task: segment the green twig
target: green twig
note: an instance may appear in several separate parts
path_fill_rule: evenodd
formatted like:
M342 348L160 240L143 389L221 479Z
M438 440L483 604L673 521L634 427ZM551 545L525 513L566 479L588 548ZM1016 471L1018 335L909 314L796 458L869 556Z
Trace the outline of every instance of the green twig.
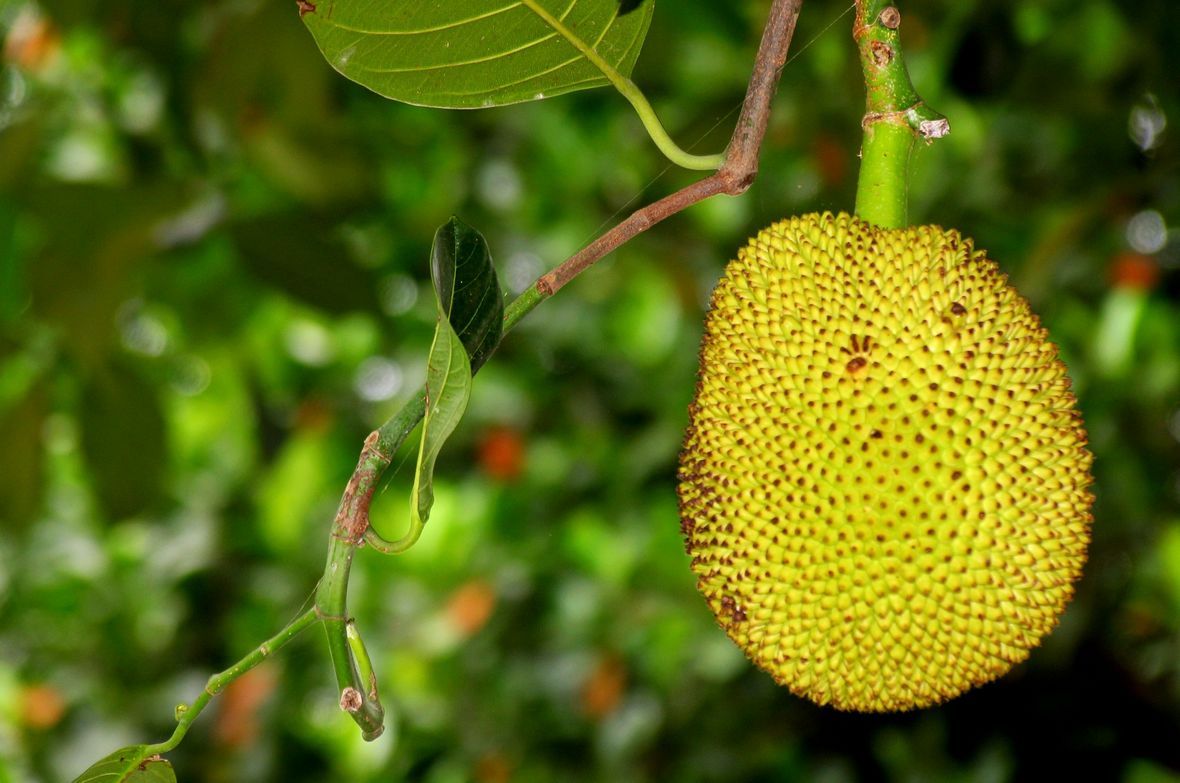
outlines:
M347 590L352 561L358 544L362 541L368 528L368 512L377 481L391 459L380 447L380 432L372 432L366 440L356 467L343 495L332 529L327 564L315 598L315 610L323 621L329 644L329 649L340 692L340 705L359 725L366 740L376 739L383 731L384 711L377 697L375 678L371 682L358 671L349 637L349 619L347 613Z
M200 696L190 704L179 704L176 709L177 726L172 735L167 741L149 746L144 750L144 757L169 752L179 745L198 716L213 698L232 682L262 662L319 619L316 609L312 608L306 611L273 636L229 668L210 677Z
M603 73L608 80L633 106L649 135L660 150L671 162L685 168L695 170L717 170L724 162L725 158L723 154L702 156L689 153L680 148L666 132L644 94L633 81L616 70L590 46L535 0L523 0L524 4L542 19Z
M907 209L908 176L910 155L916 138L932 141L949 133L949 124L945 117L927 106L914 89L905 64L900 42L901 12L884 0L858 0L854 28L866 89L866 112L862 123L864 131L855 211L864 220L886 228L900 228L908 224Z
M379 695L376 674L369 655L354 621L350 619L346 625L346 635L357 669L361 682L366 685L368 697L375 702L379 702Z

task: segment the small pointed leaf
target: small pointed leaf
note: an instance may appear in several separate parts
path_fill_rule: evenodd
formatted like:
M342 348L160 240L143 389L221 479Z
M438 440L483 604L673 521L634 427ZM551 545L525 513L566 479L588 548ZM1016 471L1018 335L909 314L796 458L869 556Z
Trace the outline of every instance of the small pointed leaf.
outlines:
M93 765L76 778L72 783L176 783L177 779L170 763L157 755L148 755L147 745L136 745L119 749Z
M438 454L464 414L469 400L473 373L495 349L502 335L503 319L502 296L486 242L480 233L453 217L435 233L431 263L437 310L437 326L428 359L424 416L411 501L411 519L408 533L393 544L370 536L370 544L387 553L403 552L417 541L429 516L433 503L433 471Z
M388 98L417 105L445 108L481 108L532 100L609 84L603 65L626 77L631 73L650 23L655 0L447 0L379 3L350 0L319 0L301 5L303 19L328 62L343 75Z
M502 335L503 315L503 297L486 240L479 232L453 217L436 232L432 251L431 264L432 280L440 306L459 336L469 355L472 375L478 370L498 345Z

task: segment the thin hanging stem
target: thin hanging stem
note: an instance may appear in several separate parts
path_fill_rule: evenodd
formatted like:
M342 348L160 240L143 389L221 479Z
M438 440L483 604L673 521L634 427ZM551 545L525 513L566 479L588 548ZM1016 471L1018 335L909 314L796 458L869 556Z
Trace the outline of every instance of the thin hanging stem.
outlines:
M167 752L175 748L183 739L193 723L210 701L230 683L258 665L319 619L316 609L312 608L306 611L273 636L229 668L210 677L200 696L190 704L178 706L176 710L177 726L172 735L167 741L146 747L143 751L144 757Z
M687 152L678 146L667 133L641 89L629 78L620 73L613 67L592 47L534 0L523 0L524 5L534 12L576 49L604 75L607 79L632 105L649 135L660 151L674 164L693 170L717 170L724 162L724 155L695 155Z

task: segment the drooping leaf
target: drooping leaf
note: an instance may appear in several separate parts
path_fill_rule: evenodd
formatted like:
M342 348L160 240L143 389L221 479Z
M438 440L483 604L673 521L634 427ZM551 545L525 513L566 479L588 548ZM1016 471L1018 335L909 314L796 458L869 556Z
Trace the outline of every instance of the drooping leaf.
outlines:
M411 104L444 108L480 108L528 101L608 84L602 64L627 77L633 68L651 20L655 0L440 0L436 2L375 3L352 0L317 0L313 11L304 5L303 19L326 59L339 73L386 97Z
M114 521L138 514L153 505L161 496L167 451L164 417L154 388L128 368L120 364L112 364L101 369L85 382L81 393L80 426L82 449L95 484L95 492L109 519Z
M76 778L72 783L176 783L176 777L170 762L158 756L147 756L145 745L136 745L119 749L93 765Z
M454 430L466 409L470 395L471 383L471 363L462 341L446 316L440 299L438 323L428 360L426 385L427 400L411 498L411 524L408 543L415 541L428 519L433 502L433 473L435 462L443 444Z
M439 451L464 414L469 400L473 372L486 360L498 343L502 333L503 306L500 289L486 241L480 233L453 217L435 233L431 262L438 315L436 329L428 359L426 386L426 405L411 500L411 523L409 533L394 547L401 552L416 541L428 519L433 502L433 470Z
M502 336L503 314L503 297L486 240L479 232L453 217L436 232L432 249L431 270L433 283L439 302L465 347L470 359L472 374L476 373L497 346Z

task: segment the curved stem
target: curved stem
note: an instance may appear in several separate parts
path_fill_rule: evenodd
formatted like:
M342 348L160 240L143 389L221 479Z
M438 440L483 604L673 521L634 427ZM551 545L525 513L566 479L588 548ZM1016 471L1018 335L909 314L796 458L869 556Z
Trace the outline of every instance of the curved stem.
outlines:
M348 633L350 621L346 615L347 593L350 569L356 549L355 541L333 537L329 549L329 562L317 593L315 610L321 618L325 628L330 654L340 693L340 707L349 714L362 730L362 737L368 742L380 736L384 729L384 711L376 695L374 679L372 695L368 683L361 677L354 659Z
M657 147L672 163L691 170L715 170L721 167L725 160L724 154L708 155L697 155L686 152L675 143L667 133L641 89L630 78L622 77L616 73L620 80L611 79L614 86L632 105L650 137Z
M365 740L376 739L383 731L384 711L377 696L375 679L362 676L358 669L349 635L349 619L347 613L347 592L351 566L357 547L368 529L368 512L377 481L392 458L380 446L380 431L371 433L366 440L354 472L345 490L333 525L325 570L315 596L315 611L323 621L339 689L341 707L360 725ZM367 668L367 660L360 667Z
M664 155L675 164L692 170L717 170L723 163L725 158L722 154L703 156L688 153L678 146L666 132L644 94L632 80L621 74L583 40L543 7L535 0L522 0L527 7L540 17L569 43L577 49L579 53L600 70L607 79L633 106L652 140Z
M855 211L864 220L886 228L899 228L907 225L908 173L910 156L916 137L931 141L949 133L949 124L945 117L927 106L914 89L906 67L900 42L901 15L897 8L884 0L858 0L853 32L858 48L866 89L866 113L862 123L864 130Z

